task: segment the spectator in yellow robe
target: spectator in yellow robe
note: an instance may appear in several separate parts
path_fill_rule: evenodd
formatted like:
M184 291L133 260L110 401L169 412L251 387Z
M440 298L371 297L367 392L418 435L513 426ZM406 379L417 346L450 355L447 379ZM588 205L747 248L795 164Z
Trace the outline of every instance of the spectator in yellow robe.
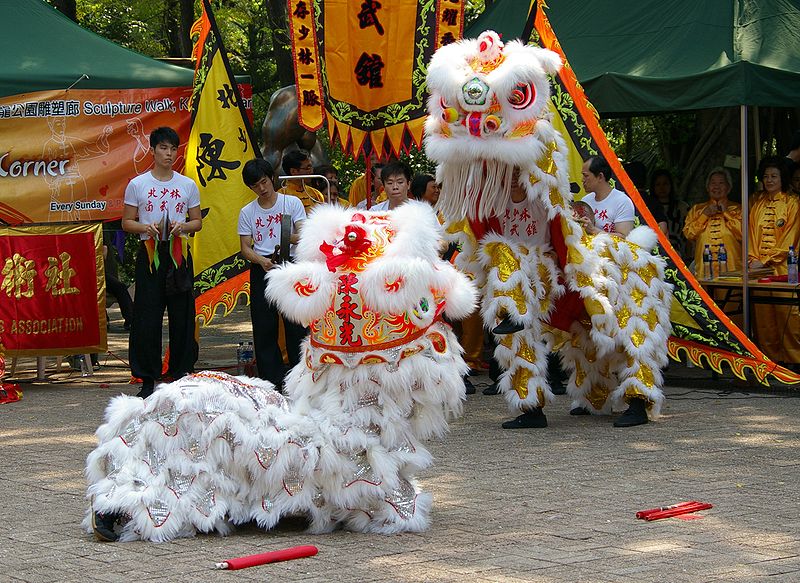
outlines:
M777 275L786 275L788 270L786 262L789 246L794 246L796 250L800 241L800 223L798 215L800 204L798 197L788 194L789 178L782 160L778 158L767 158L762 163L759 174L762 189L755 197L750 209L748 263L751 269L768 266ZM756 304L754 308L753 328L757 344L767 356L778 363L791 364L800 363L800 313L797 306L770 305ZM772 296L788 295L773 291Z
M370 159L372 184L369 190L372 197L371 206L384 201L387 199L380 176L383 168L385 164L376 160L372 155ZM357 207L361 203L361 208L365 207L364 201L367 199L367 191L366 172L357 177L352 183L348 195L348 199L350 207Z
M283 194L295 196L300 199L303 204L306 214L315 205L325 202L325 199L321 192L311 186L312 180L297 179L299 180L287 180L278 192ZM288 152L284 155L282 161L282 166L286 175L294 176L311 175L313 172L313 166L310 154L305 150L299 149Z
M689 210L684 223L683 234L686 239L694 243L695 274L698 279L703 279L703 251L706 244L710 246L716 274L719 245L724 244L727 254L727 271L736 271L741 269L742 212L741 205L728 200L732 185L731 175L727 169L716 166L708 175L706 181L706 190L710 200L695 205Z

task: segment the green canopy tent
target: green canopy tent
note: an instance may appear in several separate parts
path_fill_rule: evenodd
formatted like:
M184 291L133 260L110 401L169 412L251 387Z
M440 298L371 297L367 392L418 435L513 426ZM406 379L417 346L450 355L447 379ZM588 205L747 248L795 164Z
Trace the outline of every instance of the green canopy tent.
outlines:
M193 84L193 71L157 61L117 45L81 27L41 0L0 0L0 54L4 54L4 65L0 71L0 97L36 91L66 89L78 81L77 87L84 89L123 89L161 87L187 87Z
M595 0L590 2L551 1L545 10L561 46L593 106L602 114L615 116L722 107L740 107L741 176L744 225L748 223L748 194L746 186L749 182L747 124L748 106L797 107L800 91L800 2L796 0L734 0L707 2L692 0ZM496 0L466 31L465 36L472 37L487 29L493 29L508 39L521 37L527 21L528 3L515 0ZM743 282L743 330L749 331L748 280L745 264ZM747 229L743 233L743 256L747 257Z
M545 10L562 47L594 107L605 115L640 114L670 111L747 105L796 107L800 93L800 2L796 0L736 0L705 2L693 0L594 0L590 2L551 1ZM528 4L517 0L496 0L466 31L465 36L472 37L487 29L494 29L508 39L521 37L527 17Z

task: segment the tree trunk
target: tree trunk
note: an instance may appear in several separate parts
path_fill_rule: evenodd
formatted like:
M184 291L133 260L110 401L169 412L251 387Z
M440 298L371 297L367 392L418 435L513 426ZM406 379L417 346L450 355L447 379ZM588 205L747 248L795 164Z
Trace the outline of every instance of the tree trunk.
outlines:
M76 0L52 0L51 3L57 10L75 22L77 22Z
M190 58L192 46L190 36L191 27L194 21L194 4L193 0L170 0L165 4L164 15L164 27L166 32L169 56L175 58Z
M195 19L194 4L194 0L180 0L180 18L182 47L182 57L190 57L192 48L192 41L190 37L190 32Z
M295 83L293 62L291 52L291 46L286 9L287 4L286 0L265 0L267 4L270 23L273 35L272 42L272 56L277 69L280 86L284 87Z

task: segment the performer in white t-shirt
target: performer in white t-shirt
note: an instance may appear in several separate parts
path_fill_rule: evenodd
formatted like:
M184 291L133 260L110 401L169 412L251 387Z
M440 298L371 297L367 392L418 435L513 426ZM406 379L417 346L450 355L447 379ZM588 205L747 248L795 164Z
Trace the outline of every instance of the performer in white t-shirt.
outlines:
M614 188L609 184L608 180L613 174L607 161L602 156L594 156L585 161L582 168L583 186L587 194L582 201L590 205L594 211L595 219L594 225L587 221L581 221L587 233L610 232L626 237L634 227L635 212L633 202L626 194Z
M141 242L137 254L135 270L136 291L129 343L129 356L132 376L142 379L143 384L138 396L145 398L152 394L155 382L161 377L161 344L164 311L167 310L169 325L169 376L176 379L192 372L199 351L194 337L195 317L192 258L188 251L187 236L202 229L202 219L198 189L194 181L172 169L179 148L179 137L173 128L159 127L150 134L150 143L154 161L152 169L132 179L125 190L122 228L127 232L139 234Z
M545 247L550 247L550 233L546 210L542 205L530 203L525 196L524 190L520 189L522 197L518 202L513 199L517 191L512 191L512 196L501 219L502 233L514 240L523 242L530 246Z
M266 272L275 267L277 261L276 252L281 240L283 214L291 217L292 230L289 240L291 244L289 258L293 255L294 247L298 240L298 231L306 215L302 201L298 197L276 193L273 183L274 169L265 159L253 159L244 165L242 173L243 181L259 197L240 210L238 228L242 256L250 262L250 305L256 363L259 377L271 381L280 391L287 369L282 357L278 341L280 315L276 306L265 299L266 281ZM296 365L300 357L300 344L307 332L304 327L283 317L289 367Z
M393 209L409 200L408 196L411 183L411 169L405 162L399 161L395 161L384 166L381 170L381 180L387 199L372 206L370 211L385 211Z

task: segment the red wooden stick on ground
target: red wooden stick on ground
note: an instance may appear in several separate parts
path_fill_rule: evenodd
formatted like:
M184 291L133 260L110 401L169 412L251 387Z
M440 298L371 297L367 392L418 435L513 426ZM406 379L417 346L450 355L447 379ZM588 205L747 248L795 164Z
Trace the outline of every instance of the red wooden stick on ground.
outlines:
M234 570L276 562L290 560L312 556L318 553L317 547L309 545L297 546L285 549L230 559L215 564L217 569L223 569Z
M686 502L682 502L667 506L649 509L637 512L636 515L636 519L646 519L650 515L670 510L689 507L690 507L700 503L696 501L690 501Z
M668 506L641 511L636 513L636 518L648 521L656 520L678 516L712 508L712 504L694 501L684 502Z

